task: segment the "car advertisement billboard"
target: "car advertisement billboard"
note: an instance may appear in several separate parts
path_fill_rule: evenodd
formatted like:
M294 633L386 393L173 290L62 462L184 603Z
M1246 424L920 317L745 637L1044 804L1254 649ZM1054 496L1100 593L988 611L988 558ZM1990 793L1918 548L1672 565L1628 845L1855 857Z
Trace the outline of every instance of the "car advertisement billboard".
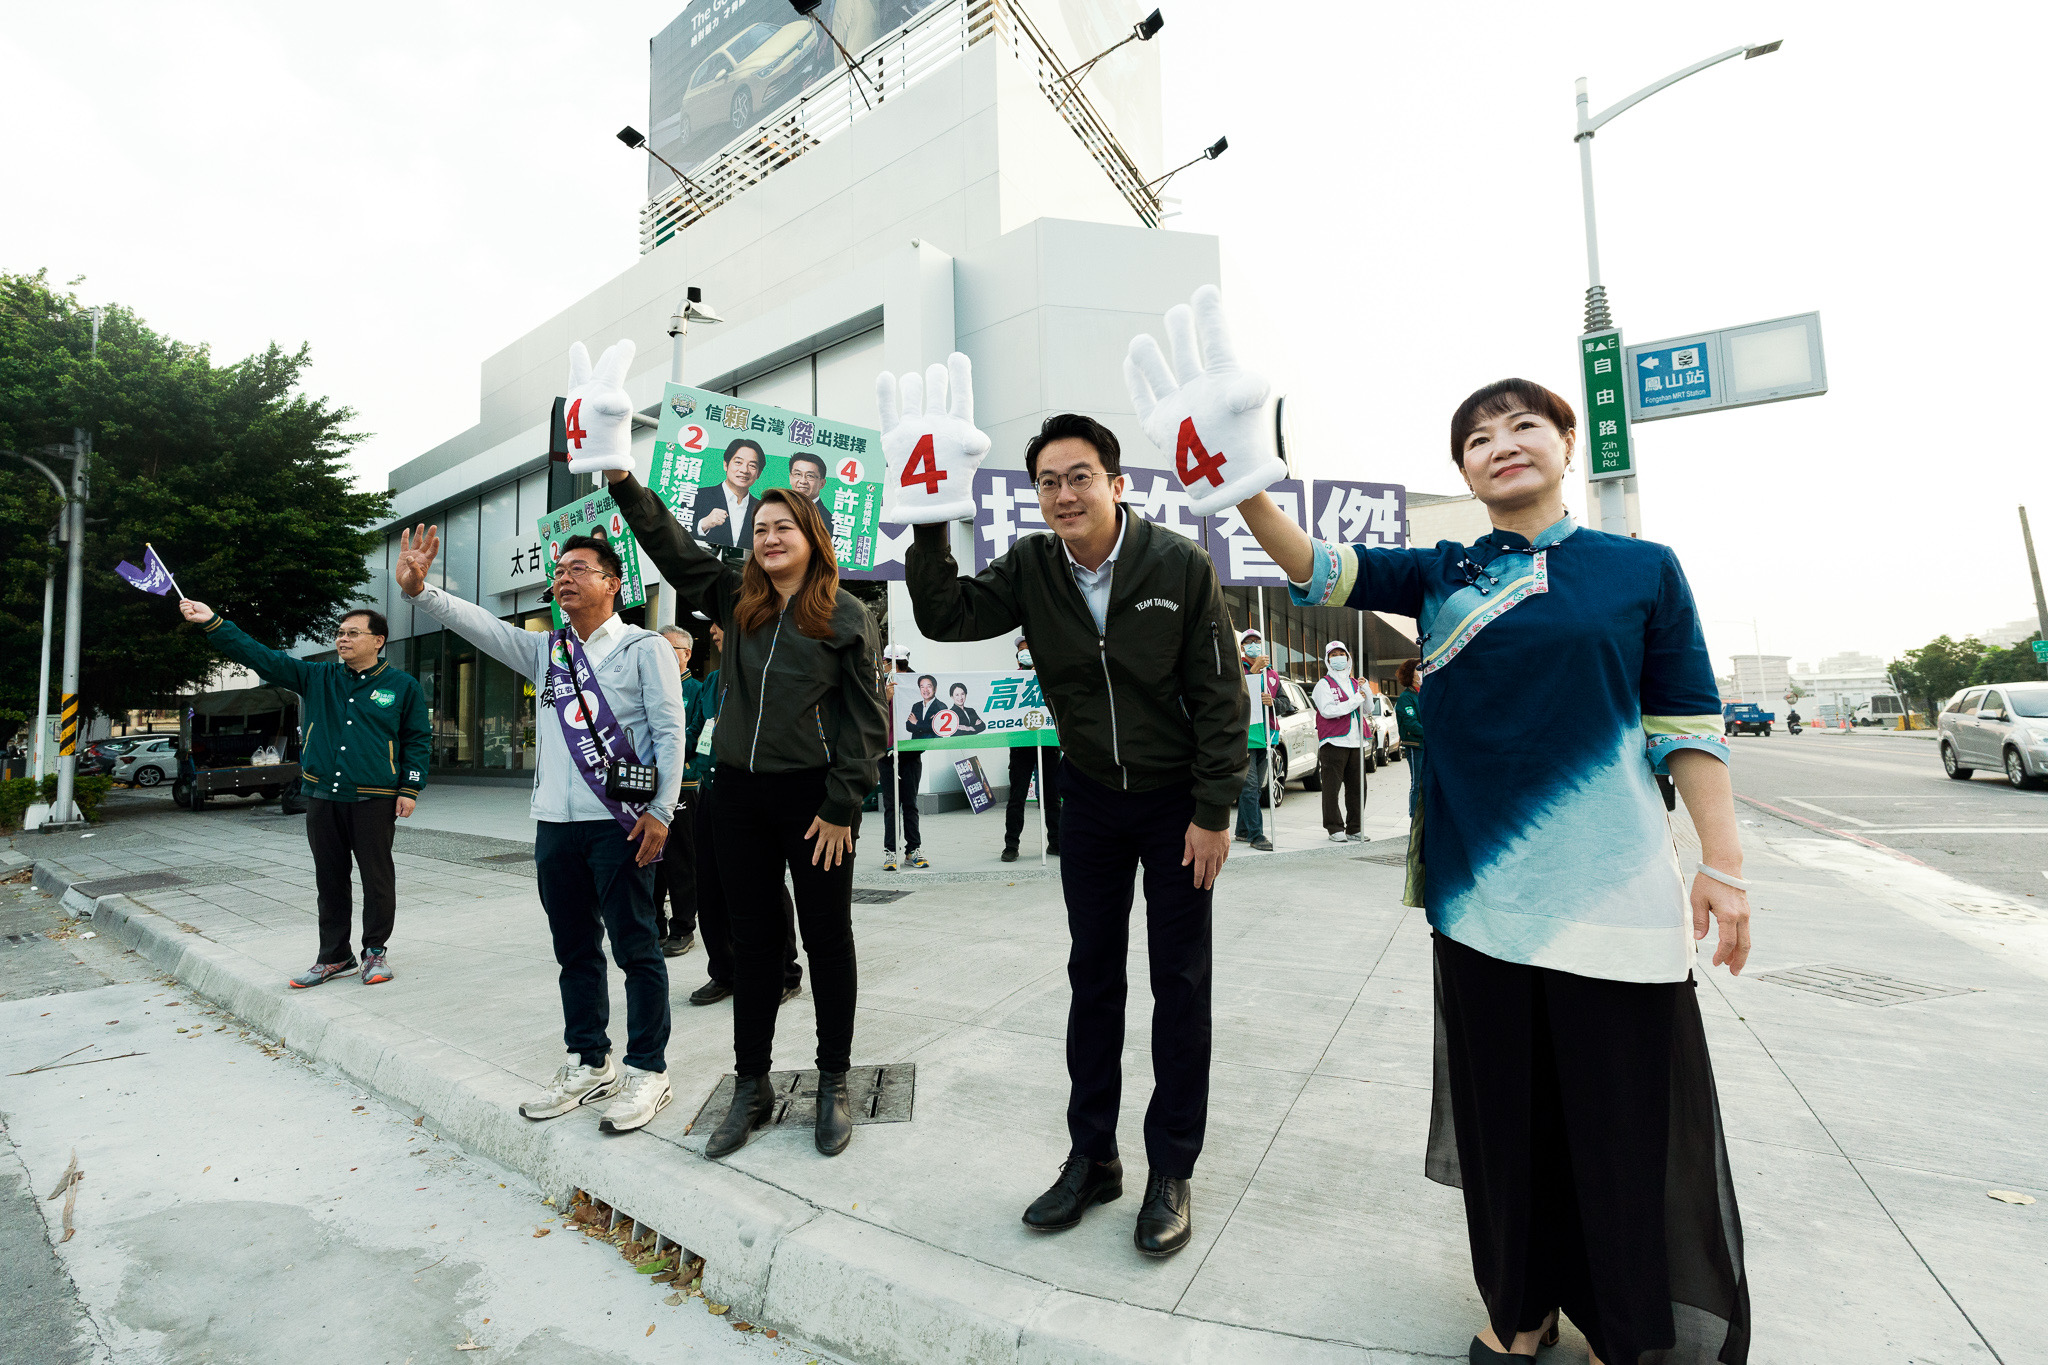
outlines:
M932 0L823 0L815 13L820 23L796 14L788 0L694 0L650 42L649 138L652 149L687 173L842 65L831 36L856 56L930 4ZM673 181L666 169L649 158L649 195L658 194Z

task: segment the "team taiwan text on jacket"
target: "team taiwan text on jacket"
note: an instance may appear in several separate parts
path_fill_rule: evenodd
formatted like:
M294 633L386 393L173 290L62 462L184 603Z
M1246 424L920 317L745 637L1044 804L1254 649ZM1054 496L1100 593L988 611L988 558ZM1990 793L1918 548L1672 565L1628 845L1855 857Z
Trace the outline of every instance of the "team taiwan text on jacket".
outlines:
M337 802L417 796L426 782L431 743L431 726L423 692L414 678L381 660L360 673L341 663L302 660L263 645L218 614L203 626L212 645L224 655L250 668L266 681L295 691L303 700L301 757L303 791L307 796Z
M616 503L642 547L677 594L679 604L720 623L725 633L713 743L717 763L766 774L827 767L827 796L817 815L832 825L852 825L874 781L880 755L887 747L887 719L877 690L878 632L863 603L839 588L828 639L805 637L786 612L754 633L739 630L733 618L743 571L696 543L652 492L630 476L609 486Z
M1196 543L1122 511L1125 536L1112 573L1105 628L1099 632L1059 539L1051 533L1027 535L975 577L960 577L942 526L919 526L906 560L906 582L919 628L928 639L946 641L985 639L1021 629L1029 638L1044 696L1055 718L1065 756L1091 778L1118 790L1144 791L1192 780L1199 828L1226 829L1248 766L1249 701L1221 588L1210 559Z

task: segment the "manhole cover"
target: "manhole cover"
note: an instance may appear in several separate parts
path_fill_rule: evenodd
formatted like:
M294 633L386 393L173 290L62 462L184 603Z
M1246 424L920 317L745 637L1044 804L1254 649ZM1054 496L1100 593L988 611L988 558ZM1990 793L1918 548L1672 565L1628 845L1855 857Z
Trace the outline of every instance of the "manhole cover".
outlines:
M88 899L186 885L188 881L183 876L168 872L152 872L126 875L73 884L72 889Z
M913 1116L915 1081L914 1062L884 1066L854 1067L848 1073L848 1089L853 1124L910 1122ZM807 1126L815 1123L818 1071L770 1072L769 1079L776 1095L769 1125ZM719 1122L729 1109L737 1078L730 1074L723 1077L692 1120L691 1132Z
M1945 899L1943 903L1960 912L1975 916L2021 922L2036 922L2046 918L2040 912L2015 902L1983 899Z
M1839 999L1881 1007L1910 1003L1927 999L1965 995L1976 992L1978 988L1953 987L1915 983L1884 975L1840 966L1821 965L1787 969L1761 974L1760 980Z
M1354 856L1353 860L1362 862L1388 866L1405 866L1407 859L1405 851L1380 854Z
M851 893L851 898L854 903L867 904L886 904L898 901L914 893L906 890L894 890L854 888Z

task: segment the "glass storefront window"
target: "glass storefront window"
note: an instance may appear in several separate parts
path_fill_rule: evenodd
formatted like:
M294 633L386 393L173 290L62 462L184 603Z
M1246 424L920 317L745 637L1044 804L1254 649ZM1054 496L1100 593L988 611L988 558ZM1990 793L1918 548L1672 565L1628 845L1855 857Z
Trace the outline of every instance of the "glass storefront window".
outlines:
M479 538L478 531L478 502L471 500L448 508L441 529L442 549L441 558L445 563L445 589L454 596L472 602L477 601L479 584L478 573Z

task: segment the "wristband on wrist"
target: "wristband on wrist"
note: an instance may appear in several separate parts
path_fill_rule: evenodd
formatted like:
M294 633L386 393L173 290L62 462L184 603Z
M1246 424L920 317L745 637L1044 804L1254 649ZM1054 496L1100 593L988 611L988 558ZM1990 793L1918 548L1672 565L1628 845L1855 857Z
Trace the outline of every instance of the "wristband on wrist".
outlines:
M1746 891L1751 889L1749 882L1722 872L1703 863L1698 866L1698 872L1703 875L1739 890Z

